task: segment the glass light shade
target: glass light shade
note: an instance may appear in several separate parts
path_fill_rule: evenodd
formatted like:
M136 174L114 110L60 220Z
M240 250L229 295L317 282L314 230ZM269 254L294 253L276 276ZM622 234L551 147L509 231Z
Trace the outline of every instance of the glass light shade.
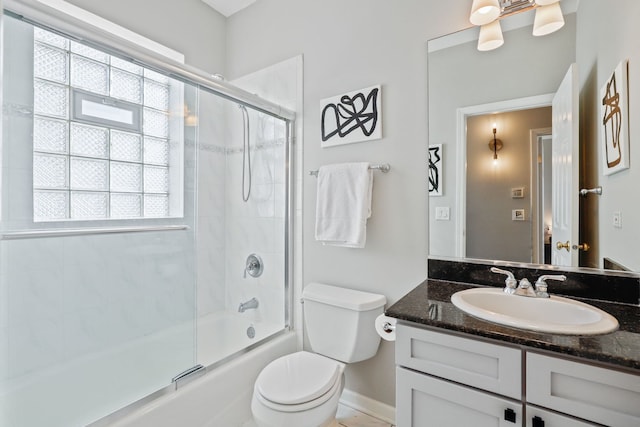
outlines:
M561 8L560 9L559 1L550 5L537 7L534 21L533 34L535 36L541 36L553 33L561 28L565 23Z
M470 18L471 23L478 26L487 24L495 20L499 17L500 13L500 6L498 0L474 0L472 6Z
M478 47L477 47L479 51L487 51L495 49L503 45L504 41L500 22L501 21L497 20L486 25L481 26L478 41Z
M550 5L556 3L557 3L561 0L535 0L535 3L539 6L543 6Z

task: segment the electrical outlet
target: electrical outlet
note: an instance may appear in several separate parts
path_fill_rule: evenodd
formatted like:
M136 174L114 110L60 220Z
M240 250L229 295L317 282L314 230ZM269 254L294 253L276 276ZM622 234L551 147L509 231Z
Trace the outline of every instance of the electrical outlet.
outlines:
M515 221L524 221L525 219L525 210L523 209L514 209L516 210L512 210L512 220Z
M613 212L612 222L614 228L622 228L622 223L621 212L619 211L615 211L617 212Z

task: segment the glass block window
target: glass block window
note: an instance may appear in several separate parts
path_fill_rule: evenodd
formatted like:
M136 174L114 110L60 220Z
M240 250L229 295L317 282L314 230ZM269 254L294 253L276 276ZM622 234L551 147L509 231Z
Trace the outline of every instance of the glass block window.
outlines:
M140 218L161 218L170 216L171 198L183 196L170 193L170 183L180 168L171 169L169 140L172 136L169 113L172 91L176 91L169 78L156 72L45 30L34 27L34 113L33 136L33 221L43 221Z

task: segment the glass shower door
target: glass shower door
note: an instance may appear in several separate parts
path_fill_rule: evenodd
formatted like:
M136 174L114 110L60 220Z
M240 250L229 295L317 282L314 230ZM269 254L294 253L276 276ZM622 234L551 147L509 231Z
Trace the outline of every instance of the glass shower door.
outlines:
M0 251L0 425L16 427L39 426L56 427L85 426L170 384L172 377L195 365L196 177L196 130L184 112L197 109L197 88L46 30L4 15L2 167Z

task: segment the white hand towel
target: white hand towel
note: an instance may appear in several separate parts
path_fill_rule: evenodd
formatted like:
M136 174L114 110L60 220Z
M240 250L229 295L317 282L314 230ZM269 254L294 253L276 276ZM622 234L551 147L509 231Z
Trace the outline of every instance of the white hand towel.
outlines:
M315 239L326 245L363 248L366 241L366 222L371 214L371 200L373 180L373 175L368 163L344 163L319 167L317 187L316 222Z

